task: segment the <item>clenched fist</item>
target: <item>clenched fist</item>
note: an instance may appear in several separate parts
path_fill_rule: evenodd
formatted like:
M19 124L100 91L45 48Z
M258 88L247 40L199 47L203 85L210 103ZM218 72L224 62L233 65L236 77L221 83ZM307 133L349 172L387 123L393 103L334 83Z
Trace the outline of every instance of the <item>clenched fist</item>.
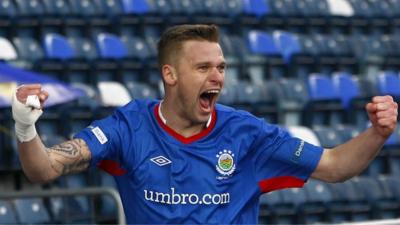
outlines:
M47 99L49 95L46 91L42 90L40 84L32 84L28 85L24 85L18 88L14 94L12 101L12 114L15 121L15 126L16 134L20 142L27 142L33 139L36 135L36 130L34 125L42 113L41 109L44 103Z
M398 104L393 100L392 96L387 95L385 96L377 96L373 97L372 101L366 105L366 110L373 127L374 127L379 134L386 138L390 136L395 129L397 124L398 108Z

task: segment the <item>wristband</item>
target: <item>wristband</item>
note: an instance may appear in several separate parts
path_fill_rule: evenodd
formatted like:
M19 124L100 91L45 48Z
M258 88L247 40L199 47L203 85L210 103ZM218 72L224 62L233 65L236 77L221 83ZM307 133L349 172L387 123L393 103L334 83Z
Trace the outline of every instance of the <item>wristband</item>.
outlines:
M16 96L16 93L14 93L12 101L12 114L15 121L15 130L17 138L21 142L28 142L34 139L37 134L35 126L35 122L36 122L43 112L40 108L40 101L36 95L32 95L27 97L27 102L24 104L19 101Z

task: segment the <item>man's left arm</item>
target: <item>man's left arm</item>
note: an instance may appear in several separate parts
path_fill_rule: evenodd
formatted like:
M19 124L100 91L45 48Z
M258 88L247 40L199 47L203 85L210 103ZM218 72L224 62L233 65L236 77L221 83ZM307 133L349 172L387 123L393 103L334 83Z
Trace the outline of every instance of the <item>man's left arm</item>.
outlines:
M339 182L344 181L362 172L376 156L386 141L396 128L397 122L398 106L391 96L376 96L366 106L366 110L372 126L357 136L347 142L332 149L326 149L323 153L316 169L311 175L313 178L329 182Z

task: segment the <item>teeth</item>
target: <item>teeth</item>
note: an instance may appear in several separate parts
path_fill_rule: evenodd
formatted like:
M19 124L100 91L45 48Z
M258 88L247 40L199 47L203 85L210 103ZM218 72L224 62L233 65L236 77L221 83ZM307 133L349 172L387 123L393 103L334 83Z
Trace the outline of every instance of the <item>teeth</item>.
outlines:
M209 94L218 94L219 92L219 90L210 90L205 93Z

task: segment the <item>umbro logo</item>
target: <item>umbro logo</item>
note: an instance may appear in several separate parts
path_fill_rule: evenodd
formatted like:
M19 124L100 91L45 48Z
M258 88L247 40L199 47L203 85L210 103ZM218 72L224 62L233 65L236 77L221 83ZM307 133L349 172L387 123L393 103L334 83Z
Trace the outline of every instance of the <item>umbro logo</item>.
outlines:
M159 166L164 166L168 164L172 163L169 159L163 156L158 156L156 157L150 159L150 160Z

